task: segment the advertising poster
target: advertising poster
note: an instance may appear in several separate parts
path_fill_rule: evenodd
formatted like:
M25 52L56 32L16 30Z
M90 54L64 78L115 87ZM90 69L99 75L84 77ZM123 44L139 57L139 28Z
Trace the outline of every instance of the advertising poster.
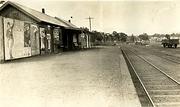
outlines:
M46 30L47 42L47 46L48 52L51 52L51 32L50 34L51 30L50 26L48 26Z
M25 25L23 21L21 21L8 18L4 18L4 33L5 49L5 60L9 60L19 58L31 56L31 47L29 47L30 43L30 41L26 40L25 39L24 34L27 33L28 35L27 31L28 29L26 23Z
M3 41L3 26L1 25L3 25L2 21L2 17L0 17L0 61L3 60L4 60L4 51L3 46L4 48L3 44L4 46Z
M49 52L51 49L51 34L48 33L47 36L48 45L47 45Z
M74 47L78 47L78 44L77 41L78 43L77 39L78 39L76 34L73 34L73 41Z
M30 33L30 24L28 23L24 23L24 47L31 47Z
M73 42L77 42L77 38L76 34L73 34Z
M62 36L62 31L63 30L59 29L59 42L61 46L62 47L63 47L63 43Z
M59 44L59 30L60 29L56 28L53 30L54 42L55 44Z
M30 35L31 42L31 53L32 55L36 55L40 54L40 50L39 41L39 29L37 25L33 24L30 25L31 33L30 32L31 36Z
M41 50L45 50L45 45L46 37L45 32L45 28L40 28L40 35L41 43L40 41L41 45L41 48L40 46Z
M85 48L86 46L86 34L85 33L81 33L79 37L81 38L79 39L81 43L81 48Z
M60 29L56 28L53 30L54 44L54 52L57 53L58 53L60 45L59 36L59 30Z

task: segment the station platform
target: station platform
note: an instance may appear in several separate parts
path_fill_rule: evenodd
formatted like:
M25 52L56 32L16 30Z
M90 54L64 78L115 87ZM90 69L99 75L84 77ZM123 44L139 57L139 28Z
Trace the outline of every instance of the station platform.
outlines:
M69 52L61 54L57 54L53 56L45 57L34 57L13 62L14 61L0 65L0 88L0 107L141 107L139 99L134 86L124 58L119 47L117 46L105 46L101 47L94 49L72 52Z
M121 52L120 57L120 63L121 79L122 83L121 84L122 86L120 90L122 91L120 91L122 95L122 101L121 105L124 107L141 107L141 105L137 94L135 88L130 74L126 63L124 58Z

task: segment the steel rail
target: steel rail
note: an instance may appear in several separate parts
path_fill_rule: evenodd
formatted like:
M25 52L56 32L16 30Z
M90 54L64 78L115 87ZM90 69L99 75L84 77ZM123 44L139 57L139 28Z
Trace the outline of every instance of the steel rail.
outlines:
M159 55L159 57L163 58L170 61L175 63L180 64L180 62L174 60L169 58L163 57Z
M156 107L151 97L150 96L150 95L147 90L145 86L137 73L134 67L130 61L130 60L125 51L121 48L122 54L123 52L126 58L133 70L133 71L138 79L140 83L143 88L143 89L148 97L148 98L150 101L153 107Z
M166 76L179 85L180 85L180 82L179 82L169 75L159 68L149 61L143 57L139 55L138 55L132 51L128 49L129 51L133 53L137 56L142 59L146 62L152 66L156 69L158 70Z
M159 53L164 55L173 57L180 58L180 57L175 56L167 54L161 53L163 52L158 52L157 50L153 50L156 54L158 57L163 58L170 61L174 63L180 64L180 62L179 62L175 60L172 59L174 58L169 58L163 57L157 54L159 54ZM142 47L140 48L144 49L146 48ZM137 50L136 49L136 51L137 51Z

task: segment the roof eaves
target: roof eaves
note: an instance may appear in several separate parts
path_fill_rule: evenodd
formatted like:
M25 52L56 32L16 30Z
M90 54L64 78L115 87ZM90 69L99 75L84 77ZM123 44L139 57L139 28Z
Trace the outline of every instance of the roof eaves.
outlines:
M76 30L80 30L78 31L82 30L79 28L69 27L65 27L65 29Z
M68 24L68 23L61 19L56 17L55 18L51 16L48 15L46 16L54 18L53 21L47 22L49 21L43 20L35 16L22 8L21 9L21 5L10 1L7 1L7 2L3 4L0 8L0 12L1 11L8 5L14 6L13 7L27 15L38 22L43 22L51 24L56 25L69 29L76 29L76 27L74 27ZM60 24L62 23L65 25Z
M8 1L0 7L0 11L1 11L8 5L10 5L14 7L25 14L29 16L33 19L37 21L38 22L42 21L41 20L29 13L24 10L20 7L14 3L10 1Z
M23 9L19 6L12 2L8 1L10 5L14 6L15 8L21 11L25 14L29 16L35 20L39 22L41 22L41 19L40 19L33 15L29 13Z
M45 14L42 13L36 10L32 9L30 9L38 13L39 14L44 15L44 16L49 18L52 20L49 20L49 21L45 19L45 20L35 16L36 15L32 14L20 7L22 5L14 3L12 3L16 6L17 4L17 8L18 7L25 13L29 16L30 16L34 19L39 22L43 22L51 24L58 26L64 26L60 23L59 22L59 21L53 17L49 15ZM25 8L26 8L26 7L25 6Z
M67 23L70 23L60 18L56 17L55 16L56 19L62 22L68 26L69 27L65 27L65 29L78 30L79 30L81 29L77 27L73 27L76 25L72 26L69 24Z
M64 22L65 23L69 25L71 27L76 28L78 27L73 24L65 20L63 20Z
M0 12L7 4L7 2L5 3L0 7Z
M59 21L60 21L66 25L68 26L70 26L61 19L57 17L54 18L57 19Z

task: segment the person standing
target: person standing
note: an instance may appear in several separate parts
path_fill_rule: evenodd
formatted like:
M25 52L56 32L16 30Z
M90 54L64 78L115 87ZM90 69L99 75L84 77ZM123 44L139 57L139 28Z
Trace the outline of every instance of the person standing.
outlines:
M30 35L30 25L29 24L25 24L24 29L24 47L30 47L31 46Z
M13 59L12 50L14 43L13 30L14 25L15 21L14 19L12 24L11 26L10 22L7 22L7 29L6 33L7 43L7 47L8 45L10 59Z

